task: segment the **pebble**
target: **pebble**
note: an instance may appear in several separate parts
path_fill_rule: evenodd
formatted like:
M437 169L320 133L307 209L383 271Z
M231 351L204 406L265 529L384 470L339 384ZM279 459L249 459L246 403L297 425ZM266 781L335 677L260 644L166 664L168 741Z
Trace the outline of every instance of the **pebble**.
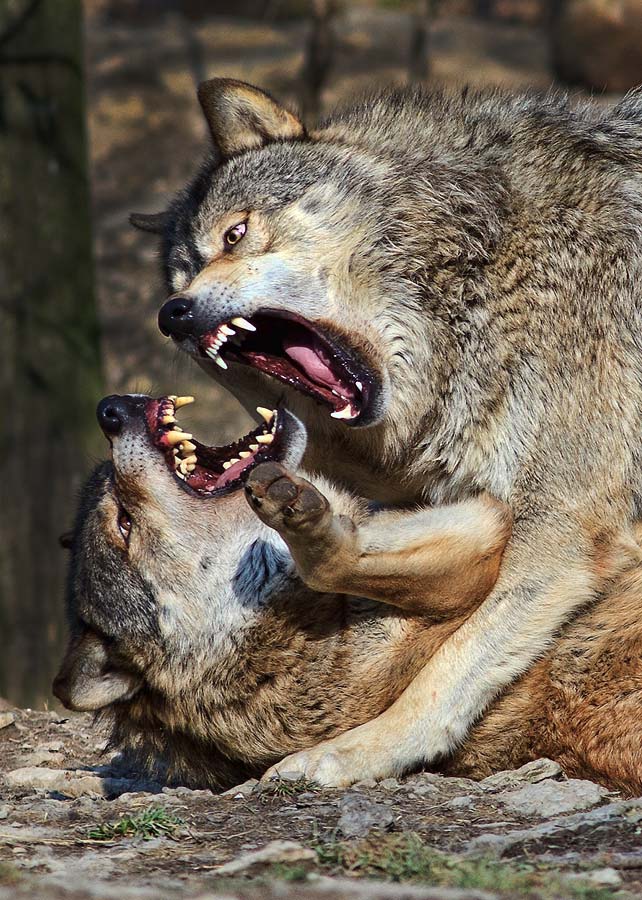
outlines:
M10 711L6 711L4 712L0 712L0 729L13 725L16 721L16 717L14 712Z
M393 812L388 806L374 801L355 793L349 793L339 801L340 817L338 823L338 828L345 837L362 837L366 835L373 829L385 830L391 826L394 820Z
M499 798L499 802L512 812L526 817L537 816L543 818L548 818L565 813L586 809L598 804L609 794L608 790L592 782L578 779L570 779L564 782L549 781L526 785Z

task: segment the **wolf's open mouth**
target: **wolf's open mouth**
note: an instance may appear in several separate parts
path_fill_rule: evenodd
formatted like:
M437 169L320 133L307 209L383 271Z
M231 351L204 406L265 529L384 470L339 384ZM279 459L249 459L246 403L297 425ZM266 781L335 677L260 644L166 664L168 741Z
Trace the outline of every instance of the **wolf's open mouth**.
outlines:
M182 430L176 420L176 413L179 408L193 402L193 397L170 396L148 402L146 412L147 424L154 445L162 451L171 472L197 494L211 496L223 490L240 487L247 475L258 463L271 460L280 461L286 451L286 417L279 410L257 409L264 418L264 423L236 442L223 447L207 446L194 439L192 434Z
M282 311L266 310L252 316L249 320L238 317L201 336L199 343L200 351L225 369L227 360L249 365L291 386L330 408L332 417L354 423L365 418L378 381L373 373L361 362L355 351L337 343L335 339L302 317Z

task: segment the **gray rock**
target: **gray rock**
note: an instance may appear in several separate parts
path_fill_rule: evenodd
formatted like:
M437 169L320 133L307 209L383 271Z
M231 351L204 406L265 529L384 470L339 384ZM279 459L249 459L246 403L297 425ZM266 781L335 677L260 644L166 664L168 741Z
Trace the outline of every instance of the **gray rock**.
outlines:
M622 883L623 879L617 870L611 867L604 867L606 868L596 869L585 873L583 877L597 885L619 887Z
M570 779L564 782L547 781L528 784L499 798L499 802L512 812L525 816L536 816L542 818L550 818L557 815L585 809L596 805L609 794L608 790L592 782L578 779Z
M398 780L394 778L387 778L382 780L378 783L378 787L384 790L390 790L394 791L399 790L401 786Z
M221 796L226 797L231 797L235 799L241 799L252 794L257 785L259 784L258 779L249 779L244 782L222 793Z
M546 758L543 758L530 762L515 770L504 770L482 780L479 784L482 790L490 792L507 790L524 784L537 783L549 779L557 778L563 774L561 766L556 762Z
M475 803L475 798L470 795L461 795L450 800L444 804L444 808L455 810L468 809Z
M519 829L499 834L488 834L475 838L469 842L465 855L473 856L491 854L501 857L508 849L535 840L542 840L565 833L571 834L592 831L597 827L613 822L626 821L628 813L639 809L640 799L627 801L619 801L591 810L564 816L529 828Z
M52 769L34 766L15 769L5 775L5 782L12 788L28 788L59 793L69 797L79 797L85 795L99 797L115 796L133 788L137 784L131 780L105 777L101 777L83 770Z
M225 864L217 869L217 875L234 875L261 864L286 863L316 860L316 854L313 849L307 848L298 842L283 840L275 840L270 842L261 849L248 852Z
M0 712L0 729L10 726L16 722L16 718L14 712L10 711L6 711L4 712Z
M11 811L10 807L5 804L0 805L0 820L4 820L7 819Z
M390 808L384 804L378 803L358 794L350 793L343 797L339 802L340 817L338 824L339 829L345 837L363 837L371 830L375 828L383 830L388 828L392 825L394 817Z
M355 791L359 791L368 790L376 788L377 782L373 779L367 779L354 783L350 788L350 790Z

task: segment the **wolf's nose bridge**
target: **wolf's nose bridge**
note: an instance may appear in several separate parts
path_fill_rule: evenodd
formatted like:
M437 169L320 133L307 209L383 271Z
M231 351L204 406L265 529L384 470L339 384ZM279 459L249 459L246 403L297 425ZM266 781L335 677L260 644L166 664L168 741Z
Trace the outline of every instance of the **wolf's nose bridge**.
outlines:
M192 334L194 326L194 300L184 296L176 296L169 299L160 309L158 317L158 324L161 331L166 337L180 338Z

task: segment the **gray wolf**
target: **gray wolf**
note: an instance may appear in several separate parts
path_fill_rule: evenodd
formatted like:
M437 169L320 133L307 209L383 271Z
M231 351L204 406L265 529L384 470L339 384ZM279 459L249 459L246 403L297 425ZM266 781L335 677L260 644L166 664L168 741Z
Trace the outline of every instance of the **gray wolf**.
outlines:
M99 419L111 446L111 461L100 465L86 486L72 539L68 602L71 635L54 691L72 709L105 709L112 719L114 742L135 754L148 768L189 784L222 788L250 775L261 775L286 754L310 748L376 716L395 701L430 658L492 590L512 523L506 506L486 497L417 512L373 512L364 502L320 479L308 480L294 474L305 447L304 429L289 412L263 410L265 421L249 435L228 447L207 447L177 425L177 411L188 398L133 396L108 398L99 405ZM561 759L570 773L585 773L633 791L642 785L640 734L634 726L640 707L639 662L632 646L639 638L638 545L633 541L620 552L628 554L628 574L619 584L620 609L614 617L605 603L571 628L556 650L504 696L447 764L449 769L479 776L547 753ZM345 589L364 589L372 599L345 596Z
M383 93L337 113L311 131L298 118L256 87L216 78L198 92L212 137L213 154L162 220L166 275L173 294L159 315L160 327L249 408L257 401L273 404L282 393L309 433L304 466L361 495L391 505L453 502L487 492L509 504L516 521L497 585L488 598L435 654L398 702L374 721L286 764L328 784L398 773L408 765L433 761L457 748L490 703L550 648L563 625L610 590L619 573L618 537L640 513L642 150L642 92L633 92L612 108L549 97L466 91L456 94L412 90Z

